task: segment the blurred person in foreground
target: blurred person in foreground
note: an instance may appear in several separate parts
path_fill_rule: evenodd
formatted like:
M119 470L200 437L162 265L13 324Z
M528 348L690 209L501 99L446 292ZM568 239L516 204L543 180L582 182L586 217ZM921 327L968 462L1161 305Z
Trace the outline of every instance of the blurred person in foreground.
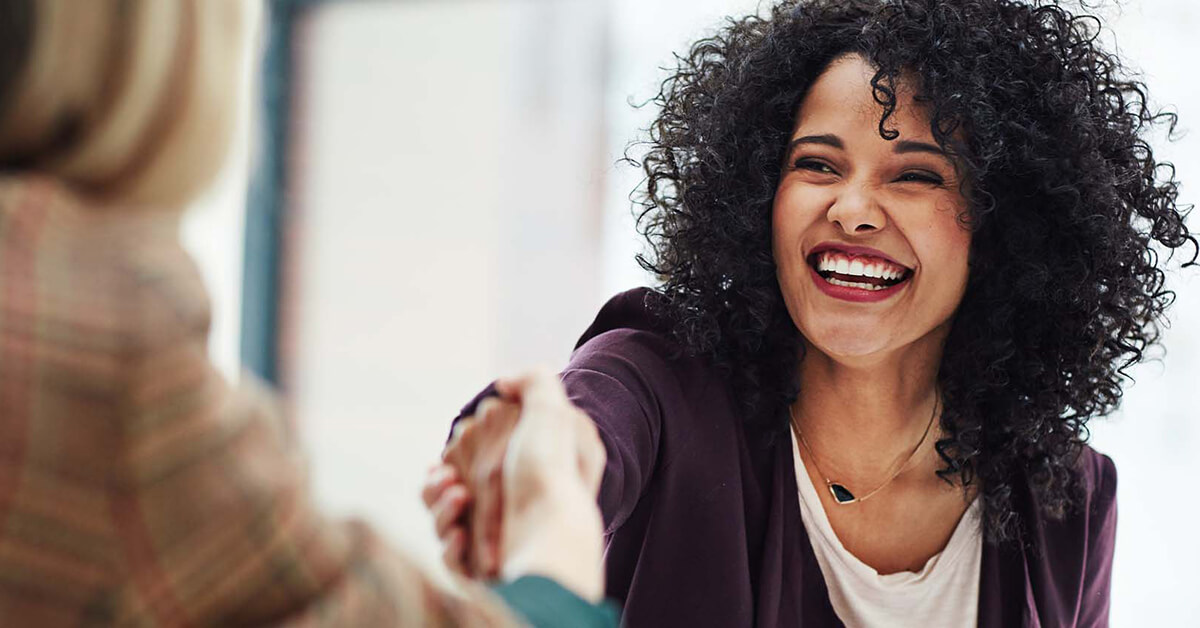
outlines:
M459 593L440 589L406 559L389 551L361 523L336 524L319 515L306 493L303 468L270 394L250 383L234 391L220 377L205 354L211 312L199 275L179 243L181 209L209 182L225 156L234 115L246 9L241 0L0 0L0 626L263 626L518 625L520 616L537 625L612 626L616 615L599 601L602 587L600 518L594 502L603 457L594 427L571 406L552 375L532 374L501 384L502 399L479 409L479 420L460 432L458 447L465 469L472 446L490 425L516 425L504 463L504 580L493 591L468 583Z

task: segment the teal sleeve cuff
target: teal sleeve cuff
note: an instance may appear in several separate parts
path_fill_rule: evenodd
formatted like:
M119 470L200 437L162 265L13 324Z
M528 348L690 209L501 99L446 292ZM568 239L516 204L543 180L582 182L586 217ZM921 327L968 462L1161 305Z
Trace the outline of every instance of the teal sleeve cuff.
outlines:
M493 590L517 613L535 628L617 628L619 621L619 614L616 606L607 600L598 604L589 603L563 587L553 580L539 576L524 576L514 581L493 586Z

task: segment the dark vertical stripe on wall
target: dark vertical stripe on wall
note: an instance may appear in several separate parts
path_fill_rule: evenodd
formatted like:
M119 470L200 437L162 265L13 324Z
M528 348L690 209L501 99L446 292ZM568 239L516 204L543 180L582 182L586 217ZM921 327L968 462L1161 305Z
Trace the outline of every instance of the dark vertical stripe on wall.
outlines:
M246 367L268 382L279 385L279 315L281 267L286 206L288 137L291 110L294 21L305 9L317 5L348 0L266 0L265 31L266 43L259 80L258 141L252 145L252 155L257 159L249 183L246 213L241 332L241 360Z
M248 186L242 303L241 358L244 365L266 381L278 384L278 338L281 256L286 179L287 131L289 127L293 22L297 12L307 3L295 0L270 0L267 4L265 31L266 41L259 86L260 92L257 151L252 152L257 160Z

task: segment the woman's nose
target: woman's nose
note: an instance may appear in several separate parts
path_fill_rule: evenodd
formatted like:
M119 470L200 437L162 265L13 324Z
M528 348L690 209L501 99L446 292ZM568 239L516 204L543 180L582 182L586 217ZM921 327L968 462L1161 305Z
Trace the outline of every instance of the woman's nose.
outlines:
M863 234L877 231L885 227L887 223L886 214L871 190L861 186L847 186L835 199L827 211L827 219L836 225L847 235Z

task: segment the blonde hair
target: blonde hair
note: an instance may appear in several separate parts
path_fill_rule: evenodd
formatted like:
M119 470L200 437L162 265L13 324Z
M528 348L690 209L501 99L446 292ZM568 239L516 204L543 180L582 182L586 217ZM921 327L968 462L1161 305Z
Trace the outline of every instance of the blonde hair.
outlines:
M18 70L0 110L0 165L49 174L94 197L133 205L181 206L209 182L225 158L235 117L244 26L242 0L24 0L32 6L32 33L23 67Z

